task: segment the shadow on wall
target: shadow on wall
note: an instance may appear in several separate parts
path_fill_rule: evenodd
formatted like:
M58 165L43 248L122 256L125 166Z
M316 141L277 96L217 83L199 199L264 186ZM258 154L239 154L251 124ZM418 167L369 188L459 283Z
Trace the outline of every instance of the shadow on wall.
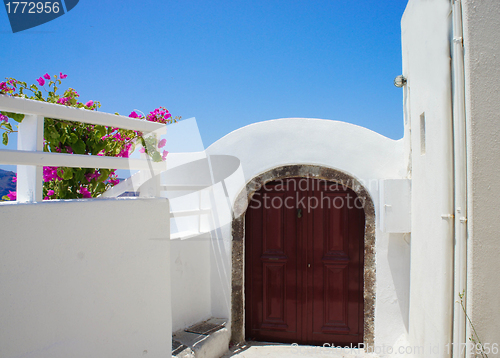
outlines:
M409 300L410 278L410 247L409 243L410 238L410 234L389 234L388 252L387 257L396 292L398 302L402 318L407 332L409 331ZM402 259L401 256L405 256L406 259Z
M231 304L230 300L231 294L231 281L232 277L231 266L231 224L224 224L217 229L211 231L211 279L211 302L212 316L222 318L229 318L230 314Z

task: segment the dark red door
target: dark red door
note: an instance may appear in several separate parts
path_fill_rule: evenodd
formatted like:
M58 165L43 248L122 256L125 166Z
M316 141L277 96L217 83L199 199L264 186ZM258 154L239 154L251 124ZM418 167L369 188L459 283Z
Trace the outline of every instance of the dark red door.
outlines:
M338 345L354 344L363 342L363 259L364 211L361 202L353 191L336 183L313 179L294 178L266 184L263 188L254 194L247 211L245 225L245 275L246 339L251 340L322 345L326 343Z

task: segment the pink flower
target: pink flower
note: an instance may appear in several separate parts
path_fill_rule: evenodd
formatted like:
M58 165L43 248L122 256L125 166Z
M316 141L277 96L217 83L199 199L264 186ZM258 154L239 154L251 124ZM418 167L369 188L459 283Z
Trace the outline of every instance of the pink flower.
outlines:
M162 139L158 144L158 148L160 148L164 147L166 143L166 139Z
M14 91L14 88L9 88L6 82L0 82L0 91L8 92L13 91ZM10 84L10 81L9 82Z
M16 176L13 177L12 180L13 183L16 183L17 181L17 173Z
M169 152L165 150L164 149L162 156L162 160L165 161L167 156Z
M17 193L15 192L9 191L9 195L8 193L7 196L9 199L9 200L14 201L17 199Z
M139 149L140 154L141 153L145 153L145 147L144 149L143 147Z
M47 196L53 196L55 194L54 190L51 189L47 191Z
M92 107L94 103L91 99L90 101L88 101L85 105L85 106L90 107Z
M65 105L69 102L70 98L68 97L61 97L63 98L59 98L57 101L58 104L62 104Z
M38 82L40 86L44 86L45 82L45 80L41 77L37 79Z
M54 180L61 180L63 179L59 177L57 173L57 167L43 167L43 178L44 182L48 182Z
M128 144L126 144L124 148L122 150L117 156L117 157L121 157L128 158L130 154L129 152L131 148L132 144L130 143Z
M129 117L134 118L140 118L140 117L134 110L133 113L132 111L130 115L129 113Z
M45 75L43 75L44 78L48 80L50 80L51 77L50 76L47 72Z
M8 117L0 113L0 121L8 122Z
M113 174L113 175L109 177L108 181L112 186L117 185L120 181L116 176L116 174Z
M60 72L60 78L62 79L64 79L68 76L66 74L62 74L62 72Z
M90 184L91 180L96 179L100 177L100 174L98 170L94 170L96 171L93 173L89 173L85 174L86 181L87 180Z
M92 196L91 194L86 187L80 187L79 191L83 198L91 198Z

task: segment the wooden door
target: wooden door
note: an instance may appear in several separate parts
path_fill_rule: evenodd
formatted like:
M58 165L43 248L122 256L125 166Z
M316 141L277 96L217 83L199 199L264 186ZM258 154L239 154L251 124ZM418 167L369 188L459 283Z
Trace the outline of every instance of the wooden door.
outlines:
M250 340L321 345L325 343L338 345L357 344L363 342L363 263L364 213L361 202L353 191L331 182L313 179L294 178L266 184L263 188L254 194L247 211L245 225L245 299L246 339Z

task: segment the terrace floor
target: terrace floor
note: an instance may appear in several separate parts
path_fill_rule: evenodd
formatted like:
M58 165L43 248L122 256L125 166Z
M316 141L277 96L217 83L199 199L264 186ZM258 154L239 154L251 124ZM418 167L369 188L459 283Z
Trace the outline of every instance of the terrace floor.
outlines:
M343 349L323 347L309 346L299 345L301 346L293 346L285 344L258 342L247 342L245 345L233 347L230 351L220 358L228 358L232 357L245 358L258 358L262 357L283 358L302 358L306 357L321 358L377 358L378 356L373 353L366 353L361 349Z

